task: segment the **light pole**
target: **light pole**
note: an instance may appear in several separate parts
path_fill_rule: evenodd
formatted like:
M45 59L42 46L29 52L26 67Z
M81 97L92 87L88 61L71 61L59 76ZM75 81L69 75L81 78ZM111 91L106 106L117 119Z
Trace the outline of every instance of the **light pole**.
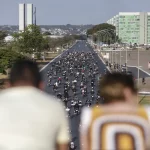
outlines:
M112 52L112 64L114 64L113 61L113 49Z
M99 31L95 34L98 36L99 45L100 43L100 35L101 37L106 36L110 36L111 35L107 30L107 29ZM99 47L100 49L100 44ZM101 51L100 52L101 54Z
M126 73L127 71L127 51L126 44L125 44L126 56Z
M139 60L139 45L138 47L138 88L139 86L139 81L140 77L139 72L139 66L140 68L139 63L140 63Z
M109 57L109 62L111 63L112 62L111 57L111 52L110 50Z
M118 63L118 56L117 58L118 53L116 51L116 63Z
M106 29L99 31L96 33L103 36L106 35L109 37L109 36L112 37L112 33L111 35L112 32L115 36L115 49L116 47L116 30L110 29ZM111 52L113 53L109 56L111 57L112 57L111 60L112 64L114 64L113 61L114 61L114 57L113 54L114 56L113 49ZM116 57L115 60L116 62ZM111 30L111 34L110 32ZM116 53L116 52L115 51L115 53ZM111 55L112 55L112 56L111 56Z
M121 69L121 65L122 61L121 63L121 56L122 58L121 54L122 56L121 51L120 49L120 67Z

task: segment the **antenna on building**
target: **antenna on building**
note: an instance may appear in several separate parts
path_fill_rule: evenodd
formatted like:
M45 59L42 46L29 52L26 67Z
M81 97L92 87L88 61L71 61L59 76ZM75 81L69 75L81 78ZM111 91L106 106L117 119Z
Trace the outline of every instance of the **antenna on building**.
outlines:
M34 23L36 26L36 8L35 6L34 15Z

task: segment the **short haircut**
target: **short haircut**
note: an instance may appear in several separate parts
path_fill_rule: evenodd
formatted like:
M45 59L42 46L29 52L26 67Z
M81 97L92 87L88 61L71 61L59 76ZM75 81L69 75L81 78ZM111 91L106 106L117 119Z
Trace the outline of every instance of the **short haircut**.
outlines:
M123 91L125 88L129 88L133 94L137 94L137 89L132 75L128 75L124 73L119 73L113 72L115 73L109 73L103 76L101 80L100 79L99 88L101 97L105 98L104 99L104 103L112 103L114 101L125 101L125 96L123 92Z
M10 72L10 78L9 76L10 84L13 85L14 85L19 82L23 82L32 84L33 86L38 88L40 83L42 80L41 73L40 75L39 69L36 63L30 60L24 59L22 60L17 60L14 64Z

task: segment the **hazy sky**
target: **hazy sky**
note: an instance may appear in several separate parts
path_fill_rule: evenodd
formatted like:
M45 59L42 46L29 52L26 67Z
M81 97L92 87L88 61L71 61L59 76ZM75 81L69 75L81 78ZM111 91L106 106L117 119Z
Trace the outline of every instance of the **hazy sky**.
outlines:
M105 22L110 18L115 15L119 12L127 12L144 11L142 12L150 11L150 0L0 0L0 25L18 25L18 4L21 3L33 3L37 8L37 24L43 25L47 25L68 24L96 24L100 23Z

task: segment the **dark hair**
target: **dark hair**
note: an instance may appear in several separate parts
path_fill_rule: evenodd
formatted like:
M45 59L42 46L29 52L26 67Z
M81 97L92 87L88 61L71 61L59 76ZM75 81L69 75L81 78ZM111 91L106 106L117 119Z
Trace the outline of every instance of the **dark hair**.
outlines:
M104 76L100 81L99 88L101 97L105 98L104 99L104 103L110 103L117 100L118 101L125 101L125 97L124 92L123 93L124 88L129 88L133 94L136 94L137 93L137 89L132 75L128 75L124 73L119 73L113 72L115 73L109 73Z
M22 82L29 83L36 87L38 87L40 83L42 80L42 78L37 65L36 63L30 60L24 59L23 60L19 60L15 62L11 70L9 80L10 80L10 84L13 85L14 85L18 82Z

